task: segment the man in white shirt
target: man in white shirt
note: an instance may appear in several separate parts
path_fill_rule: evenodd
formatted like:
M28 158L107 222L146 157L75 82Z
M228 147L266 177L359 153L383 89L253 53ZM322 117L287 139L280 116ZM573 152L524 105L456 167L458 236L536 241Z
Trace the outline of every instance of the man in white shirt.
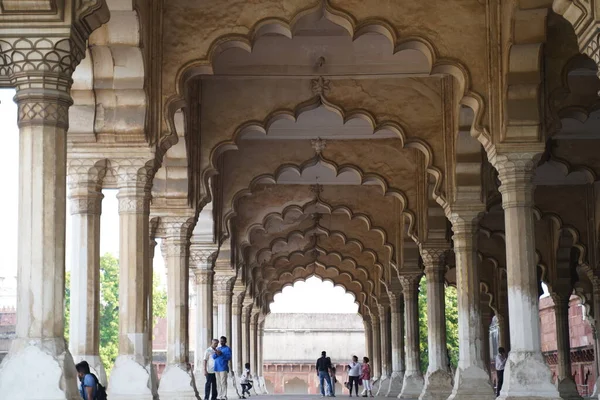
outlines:
M502 346L498 349L498 353L495 359L495 366L497 377L497 382L496 395L500 397L500 392L502 388L503 382L504 373L505 365L507 359L505 350Z
M218 339L213 339L210 347L205 351L204 358L204 375L206 376L205 393L204 400L209 400L209 395L211 400L215 400L217 397L217 388L216 375L214 369L214 360L213 355L219 343ZM211 394L211 389L212 391L212 397Z

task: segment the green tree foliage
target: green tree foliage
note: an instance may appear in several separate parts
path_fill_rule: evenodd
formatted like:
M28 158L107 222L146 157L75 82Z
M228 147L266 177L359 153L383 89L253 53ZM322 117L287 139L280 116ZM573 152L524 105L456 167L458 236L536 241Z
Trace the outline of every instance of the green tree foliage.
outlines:
M458 361L459 348L458 341L458 317L457 294L456 288L452 287L446 287L445 292L446 331L447 335L447 347L452 367L456 368ZM420 283L419 296L418 295L419 318L420 357L421 368L424 373L428 366L428 337L427 298L427 289L425 277L423 277Z
M118 302L119 296L119 260L112 255L107 253L100 260L100 351L100 356L108 376L113 367L116 358L118 354L119 314ZM155 325L157 318L162 318L166 316L167 295L165 290L160 287L160 281L155 274L153 277L153 318ZM70 308L70 272L67 272L65 281L66 285L65 292L65 336L68 341L69 330Z

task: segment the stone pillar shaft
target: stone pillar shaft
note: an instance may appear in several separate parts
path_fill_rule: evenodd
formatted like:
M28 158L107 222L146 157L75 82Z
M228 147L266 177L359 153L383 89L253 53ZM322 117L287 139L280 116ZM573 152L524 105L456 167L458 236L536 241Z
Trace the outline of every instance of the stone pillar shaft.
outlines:
M218 310L216 332L216 336L226 336L229 342L231 340L232 334L232 288L235 275L230 271L216 271L214 279L215 293L215 301Z
M251 362L250 347L250 328L252 307L251 303L243 306L242 311L242 322L241 320L242 328L242 354L241 358L242 364L249 363Z
M448 248L440 247L438 248L422 248L421 253L425 269L427 289L428 339L428 359L429 363L424 387L419 399L435 399L446 400L452 391L452 377L448 369L448 361L446 335L444 275L445 275L445 254Z
M19 141L20 145L19 158L18 258L17 287L18 306L17 310L16 337L0 370L0 393L7 398L21 398L23 387L17 387L13 380L23 373L21 365L30 365L29 372L36 376L36 390L43 398L74 398L77 394L77 385L72 356L67 349L64 337L65 240L66 180L66 135L68 127L68 110L72 102L69 92L72 81L69 73L50 72L51 68L60 71L64 70L49 59L50 66L39 71L26 71L35 68L35 62L11 76L11 83L18 90L14 99L18 106ZM28 49L21 49L22 60L11 60L16 64L27 61ZM67 63L75 62L75 56L68 53L64 55ZM17 368L12 370L8 360Z
M418 397L423 389L424 381L420 366L419 326L418 301L418 291L421 274L420 272L414 272L416 273L403 275L399 278L403 289L405 308L406 344L406 368L402 390L398 397L404 399L413 399Z
M390 309L391 353L391 370L392 368L391 380L388 391L383 394L387 397L397 397L401 392L405 371L405 345L404 340L405 334L404 303L404 299L401 294L401 288L396 288L393 294L389 294L390 298Z
M405 333L404 308L404 302L403 297L397 296L391 300L391 335L392 357L392 372L395 372L404 374L405 368L405 345L404 341Z
M382 376L390 377L392 372L391 358L392 354L391 349L391 325L389 311L390 307L386 305L384 306L380 305L379 308L380 325L381 345L381 370Z
M149 361L151 349L147 349L148 321L149 316L148 303L148 282L150 274L147 267L149 250L149 199L150 195L145 188L145 181L139 182L129 182L125 181L121 183L117 197L119 201L120 233L120 249L119 306L120 310L119 321L119 355L131 355L145 362Z
M479 207L472 207L452 213L450 217L454 234L453 239L456 265L459 321L459 360L452 393L449 399L491 399L495 397L489 376L486 371L482 357L483 340L482 335L482 322L480 296L480 285L476 241L479 217Z
M189 356L188 321L189 279L189 241L188 236L193 220L188 217L168 217L163 219L163 223L166 227L167 235L164 239L164 243L166 251L167 285L167 319L168 323L167 338L167 364L187 364Z
M243 348L242 333L243 329L242 324L242 305L244 296L244 292L239 290L234 291L232 309L232 336L231 340L232 350L232 359L233 371L239 376L243 370L243 364L242 360L243 356Z
M508 284L508 302L510 319L510 338L511 348L505 368L505 380L500 399L524 398L534 396L550 399L559 397L556 387L551 383L551 373L545 362L541 353L537 267L535 248L535 236L533 206L533 197L534 187L532 183L535 165L536 153L512 153L497 156L494 164L499 173L500 187L505 218L507 276Z
M372 364L372 375L374 379L379 379L381 376L381 356L382 352L381 339L381 329L379 317L375 314L371 314L372 343L373 348L372 359L371 366Z
M106 374L99 355L100 333L99 321L100 297L100 220L102 195L100 184L104 169L94 168L93 164L84 160L72 160L69 164L69 192L72 229L71 275L70 290L71 295L69 347L73 354L74 361L79 362L83 360L87 361L102 384L107 385Z

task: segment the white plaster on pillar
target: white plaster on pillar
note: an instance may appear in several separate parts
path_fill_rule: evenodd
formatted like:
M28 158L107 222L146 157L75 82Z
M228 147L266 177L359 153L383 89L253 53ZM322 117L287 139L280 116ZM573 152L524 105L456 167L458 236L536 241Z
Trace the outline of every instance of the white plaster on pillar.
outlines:
M404 357L404 337L405 333L404 324L404 302L401 293L401 288L396 288L393 294L389 294L391 311L390 317L391 325L392 371L388 392L384 395L387 397L397 397L401 391L405 370Z
M570 294L567 288L562 294L553 293L552 296L555 306L554 307L556 327L557 343L557 352L558 360L556 386L562 399L574 400L578 400L582 399L577 390L576 384L572 377L571 361L569 321L569 312Z
M71 279L70 329L69 346L75 363L85 360L103 385L107 386L107 376L99 355L100 334L99 321L100 283L100 225L101 203L103 196L101 192L101 182L106 172L106 164L97 160L73 159L68 162L68 179L71 219L72 224Z
M538 287L536 265L534 220L533 211L533 197L534 187L532 180L538 152L525 153L496 154L493 164L498 171L501 184L500 189L505 218L506 246L506 262L507 268L509 313L511 321L510 326L510 335L511 347L505 369L504 383L499 399L519 399L536 398L555 399L559 398L558 391L551 381L551 371L545 363L541 351Z
M381 367L381 377L379 381L379 386L376 395L378 396L383 395L389 392L391 373L392 375L391 366L391 341L390 332L391 328L390 321L390 306L387 304L380 304L378 307L380 321L381 353L380 351Z
M161 217L160 225L165 232L165 237L163 241L167 273L167 362L158 387L158 394L162 400L196 400L197 392L194 379L189 362L188 317L189 283L189 237L193 223L193 215L175 216Z
M453 240L456 263L458 310L459 340L459 360L454 381L454 385L450 399L467 399L478 400L495 398L493 387L481 357L483 344L481 325L480 292L480 286L476 242L480 210L479 206L467 207L458 211L454 209L450 216L454 234Z
M68 128L68 109L72 103L69 91L71 84L70 73L49 72L63 69L47 59L51 65L44 67L43 75L36 71L34 62L25 67L28 52L32 52L38 60L41 53L49 54L49 50L25 49L20 51L26 55L15 61L13 67L32 72L11 76L11 83L18 90L15 98L19 111L18 115L20 150L19 154L18 267L16 339L12 343L8 354L0 365L0 397L8 399L24 398L23 391L31 386L31 379L35 376L35 393L39 399L75 399L79 397L73 359L67 348L64 335L65 233L66 188L66 132ZM63 54L66 64L77 64L79 60L67 51ZM74 47L79 45L83 48L84 44L73 42Z
M373 350L371 362L372 373L372 377L373 393L375 394L378 388L379 382L381 378L381 329L380 322L378 314L371 313L371 319L372 341Z
M152 400L157 394L151 360L151 309L151 284L152 276L149 264L149 201L148 180L151 174L144 160L127 159L114 162L118 180L119 191L117 197L119 201L120 234L119 321L119 353L109 380L108 395L111 399L122 400L136 399L143 400Z
M444 247L427 248L423 247L421 253L425 269L427 289L428 339L428 352L429 362L423 390L419 396L419 400L446 400L452 391L452 377L448 367L446 333L444 276L445 272L445 254L448 248Z
M424 381L420 366L419 326L418 303L418 291L419 283L422 273L417 272L410 274L405 274L400 277L404 295L405 309L406 343L406 369L404 377L403 386L398 398L405 399L414 399L418 397L422 391L424 385Z

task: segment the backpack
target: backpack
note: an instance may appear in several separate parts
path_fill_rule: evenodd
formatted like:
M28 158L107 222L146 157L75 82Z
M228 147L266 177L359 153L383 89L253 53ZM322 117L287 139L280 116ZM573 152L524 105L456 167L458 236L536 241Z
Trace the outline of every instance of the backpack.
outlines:
M106 389L99 381L97 377L93 374L91 374L94 378L96 382L97 387L96 394L94 400L107 400L107 396Z

